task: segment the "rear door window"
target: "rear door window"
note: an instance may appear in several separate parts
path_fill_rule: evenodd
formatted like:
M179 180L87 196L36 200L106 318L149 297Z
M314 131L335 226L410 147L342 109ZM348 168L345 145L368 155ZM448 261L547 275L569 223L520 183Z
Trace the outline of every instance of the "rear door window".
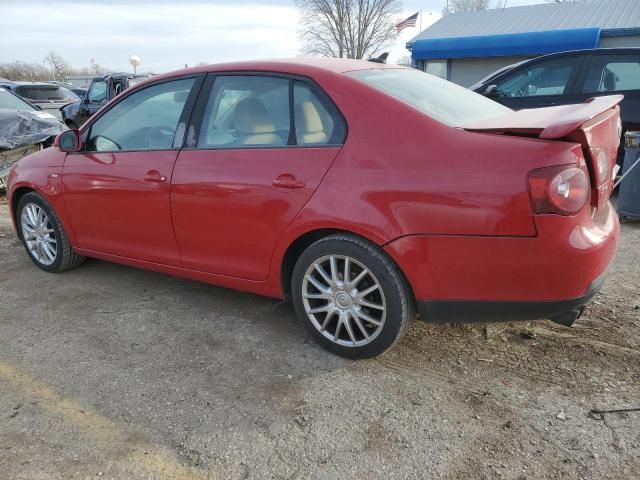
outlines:
M283 146L289 143L291 122L289 100L289 80L285 78L271 77L255 75L229 75L216 78L205 109L198 142L198 148L234 148L266 146Z
M593 55L584 83L582 93L595 93L619 91L640 90L640 54L631 54L627 55Z
M563 95L569 93L568 89L569 83L578 64L578 59L569 57L539 63L519 69L511 75L497 83L497 91L500 96L508 98Z

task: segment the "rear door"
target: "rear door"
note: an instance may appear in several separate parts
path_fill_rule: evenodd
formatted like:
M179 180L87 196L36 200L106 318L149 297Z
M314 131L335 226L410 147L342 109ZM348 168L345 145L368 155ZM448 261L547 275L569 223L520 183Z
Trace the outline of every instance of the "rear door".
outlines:
M280 236L310 198L341 148L346 132L344 120L328 97L310 82L284 76L246 73L242 74L211 76L206 81L187 134L186 147L180 152L173 174L171 192L172 217L184 268L251 280L264 280L268 274L271 257Z
M495 100L509 107L517 110L575 103L579 103L577 93L575 89L575 82L583 63L583 55L570 55L529 63L515 68L496 82L497 90Z
M640 130L640 53L612 53L604 50L589 56L586 66L585 71L578 86L582 101L595 96L618 94L624 95L624 99L620 105L623 131L631 131Z

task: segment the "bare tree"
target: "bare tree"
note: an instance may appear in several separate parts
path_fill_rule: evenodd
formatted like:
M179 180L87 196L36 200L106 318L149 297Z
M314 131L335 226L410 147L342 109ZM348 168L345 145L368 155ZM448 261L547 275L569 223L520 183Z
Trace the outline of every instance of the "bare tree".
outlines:
M301 11L301 28L300 37L304 44L304 52L309 54L343 58L365 58L379 53L397 37L394 21L402 9L402 0L296 0L296 5Z
M490 0L448 0L446 5L443 10L442 14L446 15L450 13L461 13L475 11L481 11L489 9L490 5Z
M45 57L43 61L50 66L54 78L52 79L62 81L68 73L70 66L64 59L61 55L52 50Z
M8 63L0 64L0 78L3 78L14 81L18 80L31 81L51 80L51 74L49 70L41 64L35 63L29 63L18 61Z
M0 78L16 81L48 81L52 79L52 71L41 64L17 61L15 62L0 64ZM57 80L64 80L65 75L82 75L95 76L107 73L110 69L106 68L94 63L90 67L74 68L69 67L66 71L64 76L57 76Z

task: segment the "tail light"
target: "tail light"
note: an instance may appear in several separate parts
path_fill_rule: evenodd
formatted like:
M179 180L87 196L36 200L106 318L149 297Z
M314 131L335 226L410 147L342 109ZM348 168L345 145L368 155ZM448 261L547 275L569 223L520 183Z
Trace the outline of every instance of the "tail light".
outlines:
M548 214L571 215L579 212L589 200L591 188L588 171L583 163L578 165L567 165L537 169L530 172L528 178L530 195L534 214Z

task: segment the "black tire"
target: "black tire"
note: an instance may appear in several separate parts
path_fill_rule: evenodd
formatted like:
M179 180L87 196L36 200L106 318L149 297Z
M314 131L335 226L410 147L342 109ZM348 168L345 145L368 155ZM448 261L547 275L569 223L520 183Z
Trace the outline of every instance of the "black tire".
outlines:
M359 237L348 234L335 234L316 241L304 251L297 261L292 275L291 296L297 316L317 342L328 350L341 356L356 359L362 359L380 355L400 340L405 333L410 320L415 319L415 304L412 293L402 273L390 258L377 246ZM340 344L324 335L307 313L303 296L305 277L314 264L331 255L356 260L372 273L382 291L380 296L386 304L385 320L374 338L370 341L363 336L358 340L370 342L363 345L357 345L355 341L350 347ZM334 300L318 300L338 304L334 294ZM365 326L375 328L372 323ZM352 319L351 327L355 330L354 324Z
M45 271L53 273L59 273L76 267L82 264L86 258L74 252L71 246L67 236L57 215L54 210L46 200L36 192L32 192L24 195L19 201L16 209L17 215L17 222L24 247L34 264ZM26 239L22 224L22 217L25 207L30 204L34 204L40 207L46 214L49 220L57 246L57 250L55 258L51 264L42 263L29 248Z

